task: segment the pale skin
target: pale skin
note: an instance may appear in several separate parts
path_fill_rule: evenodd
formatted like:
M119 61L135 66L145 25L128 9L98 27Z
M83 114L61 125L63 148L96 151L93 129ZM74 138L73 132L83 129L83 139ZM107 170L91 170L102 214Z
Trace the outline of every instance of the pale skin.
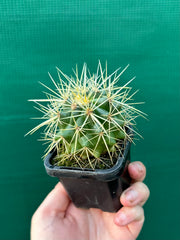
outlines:
M135 240L141 231L144 221L144 214L143 207L149 196L149 189L142 181L144 180L146 173L146 167L140 162L134 162L129 164L128 169L130 175L133 180L131 186L121 195L120 200L123 206L117 213L112 213L104 212L98 209L93 209L85 210L87 209L76 208L69 198L64 188L61 183L58 183L41 204L32 217L31 228L31 240Z

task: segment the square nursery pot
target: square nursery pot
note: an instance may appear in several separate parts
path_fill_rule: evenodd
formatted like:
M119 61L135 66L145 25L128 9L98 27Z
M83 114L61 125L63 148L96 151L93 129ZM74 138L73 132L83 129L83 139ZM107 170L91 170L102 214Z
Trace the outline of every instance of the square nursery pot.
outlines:
M121 208L120 199L121 192L130 186L131 179L128 173L128 165L130 161L130 142L127 141L123 156L119 156L116 163L112 168L103 170L98 169L96 170L76 168L62 167L55 166L51 164L51 160L55 157L57 151L53 151L47 155L44 162L45 168L47 172L50 176L57 177L63 185L67 192L70 198L76 207L85 208L98 208L102 210L108 212L116 212Z

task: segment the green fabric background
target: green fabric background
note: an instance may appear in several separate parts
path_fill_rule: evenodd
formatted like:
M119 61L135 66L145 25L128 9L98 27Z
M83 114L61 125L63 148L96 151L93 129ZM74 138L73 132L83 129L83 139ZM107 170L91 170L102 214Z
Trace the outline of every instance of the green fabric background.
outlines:
M0 174L0 240L24 240L29 239L30 220L33 213L38 206L57 181L46 175L41 157L45 148L36 139L40 136L39 132L31 137L24 138L24 134L38 123L29 119L38 114L27 100L41 97L41 92L45 89L37 82L40 81L51 86L47 71L51 72L55 79L58 79L54 68L57 66L68 74L72 74L72 69L77 62L80 70L84 61L86 61L91 71L95 71L99 58L103 65L107 59L109 74L120 66L125 67L129 62L130 66L121 79L125 82L136 74L137 78L131 85L140 91L136 97L136 101L143 101L147 103L140 108L149 115L149 121L139 120L137 125L145 140L138 141L132 149L132 161L138 160L143 161L147 168L147 176L146 181L151 191L151 196L145 207L146 222L138 240L179 240L180 212L180 195L179 186L180 156L179 152L180 116L179 52L180 48L179 15L180 5L178 0L129 0L125 1L117 0L81 0L77 1L53 0L0 0L0 142L1 151Z

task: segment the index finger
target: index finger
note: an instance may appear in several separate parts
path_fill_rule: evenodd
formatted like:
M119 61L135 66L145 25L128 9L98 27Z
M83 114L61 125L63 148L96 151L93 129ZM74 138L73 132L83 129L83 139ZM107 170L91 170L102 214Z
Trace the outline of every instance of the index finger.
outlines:
M143 163L139 161L135 161L137 162L133 162L128 165L128 170L129 174L133 181L133 182L137 182L142 181L145 179L146 173L146 169Z

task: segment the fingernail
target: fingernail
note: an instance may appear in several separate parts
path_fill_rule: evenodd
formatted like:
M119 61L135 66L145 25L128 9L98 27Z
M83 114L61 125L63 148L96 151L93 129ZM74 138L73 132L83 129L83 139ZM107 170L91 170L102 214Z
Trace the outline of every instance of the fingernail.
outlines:
M131 190L128 190L124 193L125 195L126 200L132 203L134 201L135 201L138 196L138 194L135 190L129 189Z
M129 222L128 221L126 214L122 212L121 211L118 215L118 217L116 219L116 223L119 225L125 225Z
M143 168L141 164L140 163L136 163L136 166L138 170L140 173L143 172Z

